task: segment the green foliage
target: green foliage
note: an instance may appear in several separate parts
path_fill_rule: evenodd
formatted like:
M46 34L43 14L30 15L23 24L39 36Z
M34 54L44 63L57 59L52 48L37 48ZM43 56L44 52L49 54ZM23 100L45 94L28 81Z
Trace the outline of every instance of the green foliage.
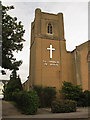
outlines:
M53 88L49 87L45 87L44 90L44 98L46 107L47 107L51 106L52 101L56 98L56 90Z
M90 106L90 91L86 90L84 91L84 95L85 95L85 100L87 100L85 101L86 102L86 106ZM87 101L87 102L86 101Z
M63 113L76 112L76 102L71 100L63 100L61 101L53 101L51 107L51 111L54 113Z
M16 91L17 91L17 92L22 90L22 86L21 82L20 77L16 75L16 77L14 72L10 78L10 80L7 84L5 88L4 95L4 99L7 100L12 101L14 99L13 96L13 92Z
M12 104L12 105L17 106L16 102L12 101L9 102Z
M64 99L67 99L76 101L78 106L84 106L82 107L87 106L89 106L90 105L89 100L90 102L90 91L87 90L83 92L83 89L78 85L73 85L73 84L69 82L65 82L64 80L62 88L60 91L61 95L62 94Z
M90 106L90 91L86 90L80 94L80 98L77 102L78 107L79 106L84 107Z
M54 88L48 87L34 86L35 91L36 90L40 100L40 107L50 107L53 100L55 100L56 96L56 90Z
M75 100L75 101L79 100L80 96L79 97L80 93L81 95L82 89L80 86L76 85L72 85L72 83L70 82L65 82L64 80L62 88L60 91L61 94L62 92L64 99L68 99Z
M3 68L13 70L13 69L17 70L20 68L18 68L22 63L21 59L20 61L16 61L16 57L15 59L13 54L14 50L16 52L21 51L23 47L23 43L25 40L24 41L23 36L25 32L25 30L23 28L23 24L22 26L21 21L19 22L17 22L17 18L15 16L14 18L9 15L8 12L10 10L14 9L14 7L12 6L6 6L8 7L2 6L2 39L3 37L2 42L2 57L3 61L2 62L2 66Z
M7 85L5 89L4 98L5 100L13 102L11 103L13 104L20 109L21 109L21 111L25 114L36 114L38 106L39 106L39 98L36 92L37 91L32 90L28 92L24 91L23 91L21 82L19 76L17 76L16 71L13 71L10 77L10 80Z
M36 114L39 104L39 99L37 94L36 91L32 90L28 92L24 91L14 92L13 95L14 99L17 104L17 106L20 108L18 109L22 109L20 110L25 114L32 114L30 115Z

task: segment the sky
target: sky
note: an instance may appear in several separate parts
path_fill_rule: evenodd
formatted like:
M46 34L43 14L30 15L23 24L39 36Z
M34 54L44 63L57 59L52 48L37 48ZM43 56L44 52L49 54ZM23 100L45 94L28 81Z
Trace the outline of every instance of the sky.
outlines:
M22 51L23 52L15 53L14 54L17 59L18 60L22 60L23 62L23 64L21 65L19 70L18 73L20 76L22 83L27 80L27 78L29 75L29 66L30 52L30 48L31 30L31 22L33 22L35 14L35 10L36 8L40 8L42 12L53 13L53 14L57 14L60 12L64 13L63 14L64 20L64 29L65 33L66 47L67 51L71 51L75 49L75 46L77 46L87 41L88 41L88 1L83 0L83 2L61 2L57 0L52 2L49 0L49 2L45 1L47 2L35 2L35 0L32 2L23 0L18 2L16 1L18 0L14 0L14 3L13 0L3 0L2 4L6 6L8 5L12 5L16 8L8 13L13 17L17 17L18 21L22 21L22 23L24 26L25 31L24 38L26 40L24 43L24 47ZM9 79L9 75L10 73L7 69L6 74L7 72L7 76L3 76L2 79Z

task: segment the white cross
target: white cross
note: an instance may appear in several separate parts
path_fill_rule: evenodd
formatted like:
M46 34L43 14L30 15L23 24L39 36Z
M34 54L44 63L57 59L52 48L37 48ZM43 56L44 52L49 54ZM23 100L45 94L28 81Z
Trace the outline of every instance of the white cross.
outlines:
M50 57L52 60L52 51L56 49L51 47L53 46L51 44L49 49L48 47L47 50L50 50Z

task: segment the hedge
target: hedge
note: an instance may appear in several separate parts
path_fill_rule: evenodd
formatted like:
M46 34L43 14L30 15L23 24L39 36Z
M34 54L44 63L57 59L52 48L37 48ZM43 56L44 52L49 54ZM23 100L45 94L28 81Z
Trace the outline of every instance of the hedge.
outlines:
M44 87L38 86L34 86L35 92L36 90L40 100L40 106L38 107L50 107L53 100L55 100L56 96L56 89L51 87Z
M56 113L63 113L76 112L76 106L77 106L75 101L69 100L62 100L60 101L56 100L58 101L53 101L51 107L51 112Z
M90 106L90 91L86 90L80 94L80 99L77 101L77 105L81 107L85 107Z
M62 88L60 91L60 95L61 93L63 95L63 99L67 99L76 101L77 102L77 106L81 107L85 107L90 106L90 91L87 90L83 91L84 90L80 87L82 86L76 85L74 85L70 82L65 82L64 80Z
M39 99L37 94L36 91L32 90L28 92L24 91L21 91L17 93L15 91L13 94L14 100L19 108L20 110L21 108L22 113L26 114L30 114L31 115L36 114L39 104Z

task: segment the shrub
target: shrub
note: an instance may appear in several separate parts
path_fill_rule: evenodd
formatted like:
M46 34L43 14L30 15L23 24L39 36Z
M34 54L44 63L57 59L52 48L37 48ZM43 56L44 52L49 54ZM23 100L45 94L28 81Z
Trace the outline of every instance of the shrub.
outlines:
M40 107L50 107L53 100L55 100L56 96L56 90L54 88L48 87L34 86L35 91L36 90L40 100Z
M88 106L90 106L90 91L86 90L85 93L86 93L86 97L88 102Z
M86 90L84 92L86 102L87 100L86 105L89 106L90 106L90 91Z
M51 105L52 101L56 98L56 90L53 88L49 87L45 87L44 90L44 97L43 97L45 102L44 102L46 107L52 106Z
M37 93L39 97L39 107L44 107L44 100L45 102L44 97L44 91L42 87L40 86L34 86L34 89Z
M20 108L18 109L22 109L20 110L25 114L32 114L30 115L36 114L39 104L39 99L37 94L36 91L32 90L28 92L25 91L15 92L13 94L14 99L17 104L17 106Z
M51 111L54 113L63 113L76 112L76 102L71 100L63 100L61 101L53 101L51 107Z
M83 92L83 89L78 85L74 85L70 82L65 82L64 80L62 88L60 91L60 92L63 96L64 100L65 99L73 100L77 102L77 106L82 106L83 107L90 106L90 91L86 90Z
M80 106L81 106L85 107L90 106L90 91L86 90L83 92L82 93L80 96L80 98L77 102L77 105Z
M80 95L82 91L82 88L78 85L72 85L72 83L70 82L65 82L64 80L62 88L60 91L60 94L61 92L64 98L65 99L69 99L77 101L80 99Z

